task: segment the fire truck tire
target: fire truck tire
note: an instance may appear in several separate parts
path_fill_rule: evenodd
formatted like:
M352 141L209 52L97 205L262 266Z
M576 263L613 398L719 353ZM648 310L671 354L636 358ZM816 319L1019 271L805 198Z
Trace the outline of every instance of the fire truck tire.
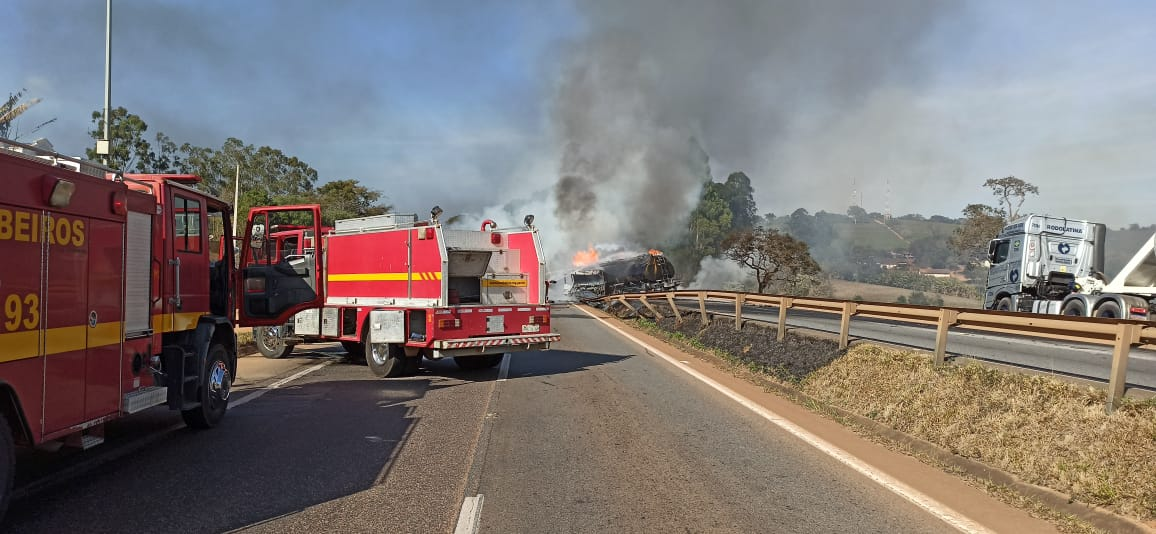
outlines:
M281 327L274 326L272 327L253 327L253 333L254 341L260 353L268 358L275 359L283 358L292 353L294 346L286 342L280 335Z
M476 356L460 357L454 357L454 361L457 366L464 370L474 370L491 368L500 364L505 354L500 353L496 354L489 354Z
M365 345L363 343L351 341L340 341L341 346L346 352L350 361L356 363L366 363Z
M225 415L232 383L232 378L227 361L228 353L224 346L219 344L214 344L209 347L207 368L201 386L198 390L198 399L201 405L192 409L182 411L182 416L186 424L190 427L198 429L207 429L216 426Z
M1115 302L1108 301L1102 304L1095 310L1095 317L1102 318L1122 318L1122 313L1119 305Z
M11 498L15 467L15 447L12 431L6 416L0 415L0 518L3 518Z
M1086 316L1086 309L1083 301L1079 300L1070 300L1064 307L1061 312L1062 315L1067 316L1079 316L1081 317Z
M367 344L365 354L368 367L375 376L382 378L390 378L402 376L406 370L406 359L404 350L399 344Z

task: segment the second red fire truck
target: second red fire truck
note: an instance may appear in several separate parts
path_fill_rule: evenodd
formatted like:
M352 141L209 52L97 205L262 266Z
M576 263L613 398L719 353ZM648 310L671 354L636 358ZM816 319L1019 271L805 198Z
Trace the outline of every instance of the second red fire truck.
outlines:
M445 228L438 219L441 210L435 207L429 220L418 221L416 216L392 214L336 221L332 228L310 228L295 223L309 207L256 208L250 218L250 241L264 245L253 249L260 258L280 262L282 269L325 296L325 305L296 313L291 321L255 329L254 335L261 353L273 358L287 356L298 342L339 341L354 359L363 359L376 376L391 377L414 372L423 357L435 360L450 357L463 369L494 367L506 352L547 349L560 335L550 332L550 308L546 299L546 273L539 234L530 215L517 228L497 228L493 221L485 221L479 230ZM246 282L250 287L262 287L261 273L249 267Z

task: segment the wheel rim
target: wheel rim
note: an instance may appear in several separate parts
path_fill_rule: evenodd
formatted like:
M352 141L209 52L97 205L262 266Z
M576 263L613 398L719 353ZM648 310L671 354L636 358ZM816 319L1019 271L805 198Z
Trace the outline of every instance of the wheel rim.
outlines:
M227 401L231 392L231 377L228 369L224 362L217 361L209 376L208 385L210 397L216 405L216 401Z
M388 346L383 344L370 344L370 356L376 365L383 365L386 363Z
M280 349L283 344L280 333L280 328L275 326L267 327L263 330L261 338L263 344L267 349L274 350Z

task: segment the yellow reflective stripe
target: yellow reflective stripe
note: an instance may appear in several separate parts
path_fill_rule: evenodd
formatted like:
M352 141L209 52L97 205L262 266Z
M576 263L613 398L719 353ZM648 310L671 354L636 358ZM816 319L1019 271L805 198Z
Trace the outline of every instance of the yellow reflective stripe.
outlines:
M62 327L47 329L45 343L45 354L56 354L84 350L87 346L87 338L86 333L89 328L85 325L81 326Z
M45 330L45 354L50 355L78 351L85 349L119 344L122 339L122 322L98 323L93 329L86 325L52 328ZM40 356L39 331L33 330L0 334L0 362L12 361Z
M328 282L353 282L376 281L405 281L409 279L408 273L369 273L347 274L330 274L326 277ZM432 281L441 280L442 276L441 272L414 272L412 277L416 280Z
M0 334L0 347L3 347L0 357L0 362L11 361L39 356L39 336L40 332L36 330L9 333Z
M154 332L168 332L183 331L195 329L201 317L209 312L203 311L197 312L188 312L172 314L153 315L152 326Z

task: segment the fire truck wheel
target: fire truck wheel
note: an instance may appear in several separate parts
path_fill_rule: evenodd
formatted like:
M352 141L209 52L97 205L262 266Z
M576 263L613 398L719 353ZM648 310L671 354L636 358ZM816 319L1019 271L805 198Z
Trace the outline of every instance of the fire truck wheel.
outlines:
M364 344L359 342L347 341L341 341L340 343L342 347L346 352L350 361L354 363L365 363L366 359L365 348Z
M15 455L13 435L6 416L0 415L0 518L3 517L11 497L15 466Z
M404 350L399 344L366 344L366 359L368 367L375 376L383 378L389 378L401 376L405 372L406 366Z
M283 358L289 355L293 350L293 345L286 343L281 336L281 327L277 326L270 327L253 327L253 333L254 341L261 354L268 358L275 359Z
M209 348L208 357L208 364L202 384L198 391L198 400L201 404L196 408L182 411L182 416L186 424L190 427L200 429L212 428L218 424L225 415L232 383L232 377L226 360L228 355L225 347L219 344L214 344Z
M500 363L505 354L499 353L497 354L489 354L476 356L460 357L454 357L454 361L462 370L474 370L492 368Z

